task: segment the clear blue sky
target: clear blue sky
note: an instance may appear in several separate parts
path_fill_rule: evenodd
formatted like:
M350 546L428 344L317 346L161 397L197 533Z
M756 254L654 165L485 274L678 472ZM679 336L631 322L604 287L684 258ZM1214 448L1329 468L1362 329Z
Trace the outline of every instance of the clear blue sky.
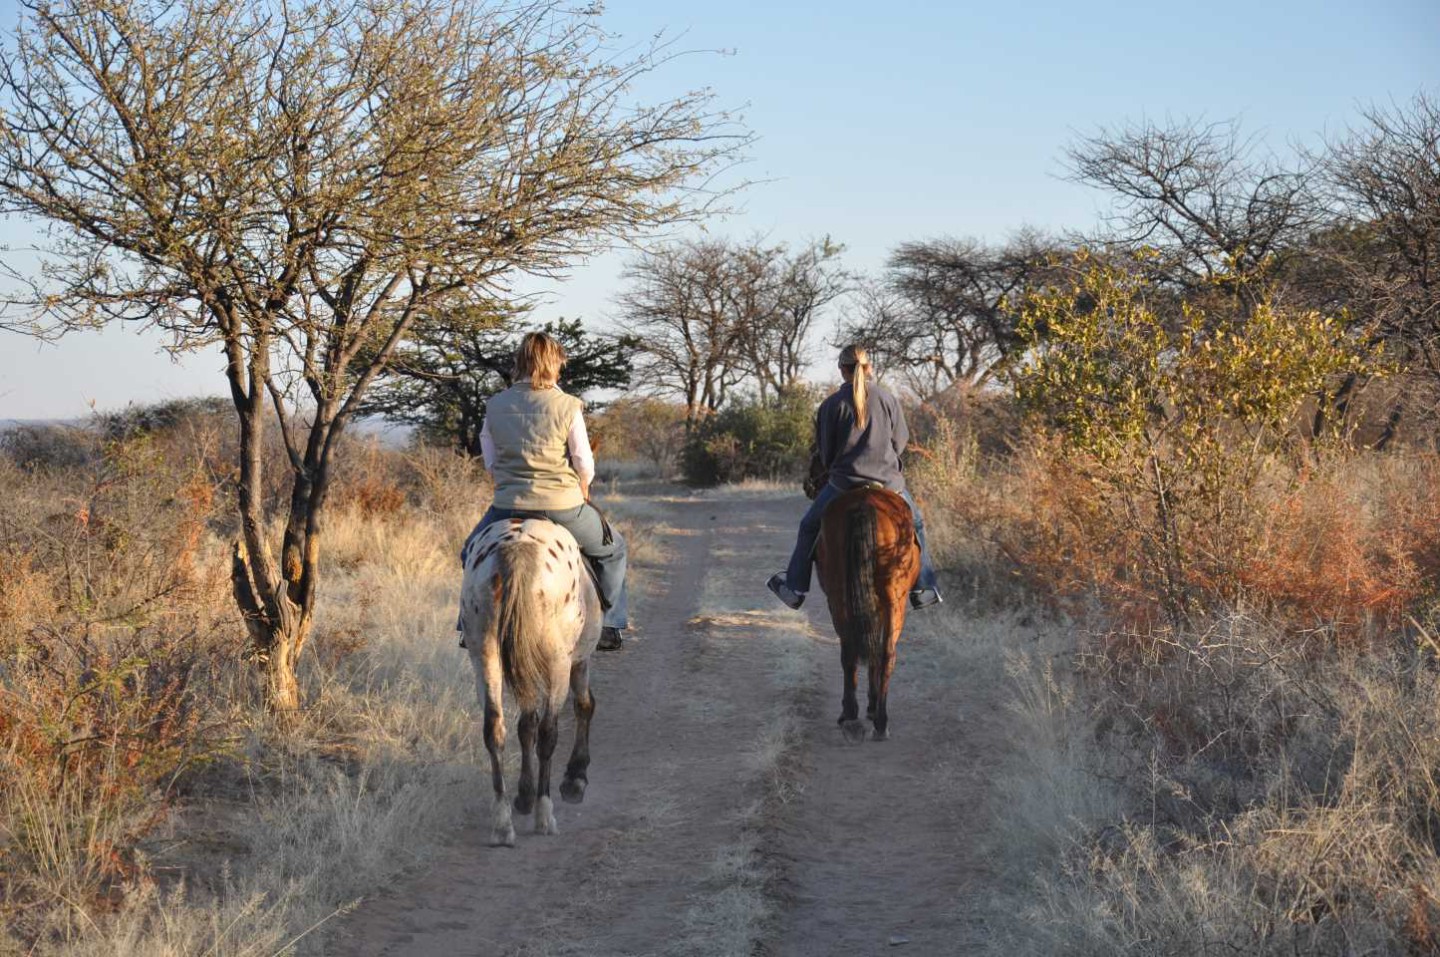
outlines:
M610 28L638 42L659 30L683 34L687 48L730 49L734 56L684 58L654 77L656 93L710 85L725 105L744 106L748 125L759 137L743 175L762 182L741 197L742 213L710 227L715 232L793 241L828 234L848 246L847 265L873 272L900 241L947 234L1001 239L1022 223L1057 229L1090 226L1100 210L1100 197L1061 178L1060 153L1075 134L1147 116L1236 118L1277 150L1345 129L1362 103L1404 101L1421 88L1440 90L1440 0L1225 0L1199 5L1127 2L855 3L733 1L727 4L613 0L604 15ZM222 391L218 355L196 355L177 365L159 353L157 336L118 332L77 335L49 348L0 332L0 418L66 417L136 401ZM539 314L605 318L624 257L615 253L579 267L569 282L554 286ZM23 242L26 226L0 222L0 238ZM14 21L12 0L0 0L0 22Z

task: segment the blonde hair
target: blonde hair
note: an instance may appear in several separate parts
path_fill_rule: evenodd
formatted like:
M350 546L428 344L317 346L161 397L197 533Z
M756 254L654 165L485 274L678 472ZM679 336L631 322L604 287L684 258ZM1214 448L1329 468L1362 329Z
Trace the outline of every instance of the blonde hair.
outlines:
M852 369L851 381L857 428L864 429L868 424L868 395L867 376L873 372L867 349L853 344L845 347L840 353L839 364L843 369Z
M514 380L518 382L528 379L533 389L544 389L557 385L561 369L566 361L565 351L558 341L544 332L531 332L524 336L516 353L513 374Z

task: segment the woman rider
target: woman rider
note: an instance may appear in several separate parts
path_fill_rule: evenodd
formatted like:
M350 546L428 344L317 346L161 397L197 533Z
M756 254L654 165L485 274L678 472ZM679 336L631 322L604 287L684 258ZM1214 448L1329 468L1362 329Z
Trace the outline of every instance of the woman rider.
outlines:
M812 560L826 506L843 491L878 483L902 496L910 506L921 551L921 569L910 602L919 609L942 601L926 545L922 515L906 488L899 459L910 439L902 408L893 396L871 381L873 370L866 350L851 344L841 352L838 364L845 383L819 406L815 423L818 460L828 478L801 521L797 542L786 570L771 577L766 585L791 609L800 607L811 584Z
M620 649L627 626L626 545L620 534L612 529L589 500L594 462L582 413L583 401L562 391L557 384L566 356L560 344L546 333L532 332L523 337L515 359L513 385L489 399L480 439L482 454L495 486L493 502L465 544L492 522L513 517L545 517L567 529L595 567L604 614L599 649Z

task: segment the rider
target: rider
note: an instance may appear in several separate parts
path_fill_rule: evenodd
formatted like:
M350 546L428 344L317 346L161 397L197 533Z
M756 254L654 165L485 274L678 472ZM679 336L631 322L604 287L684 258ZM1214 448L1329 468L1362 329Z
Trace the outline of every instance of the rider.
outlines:
M583 401L562 391L557 384L566 356L560 343L542 331L524 335L515 358L513 385L489 399L480 439L482 455L494 482L493 502L470 537L492 522L513 517L544 517L567 529L595 567L604 614L599 649L620 649L627 626L626 544L588 499L595 468L583 416Z
M786 571L771 576L766 585L792 610L800 607L810 586L813 556L826 506L844 491L877 483L902 496L911 509L921 554L921 569L910 602L917 609L942 601L926 544L923 521L919 510L906 488L900 458L910 437L900 403L889 393L871 381L873 369L866 350L852 344L841 351L838 364L845 383L820 405L815 420L817 459L828 478L801 521L797 542Z

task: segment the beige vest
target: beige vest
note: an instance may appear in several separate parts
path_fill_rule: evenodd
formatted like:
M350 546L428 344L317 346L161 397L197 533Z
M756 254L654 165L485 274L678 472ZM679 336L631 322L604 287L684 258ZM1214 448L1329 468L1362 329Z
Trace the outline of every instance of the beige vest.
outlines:
M524 381L490 398L485 411L496 458L492 469L495 483L494 504L502 508L543 510L575 508L585 502L579 480L569 462L567 445L568 435L576 415L582 414L583 402L557 388L536 390Z

